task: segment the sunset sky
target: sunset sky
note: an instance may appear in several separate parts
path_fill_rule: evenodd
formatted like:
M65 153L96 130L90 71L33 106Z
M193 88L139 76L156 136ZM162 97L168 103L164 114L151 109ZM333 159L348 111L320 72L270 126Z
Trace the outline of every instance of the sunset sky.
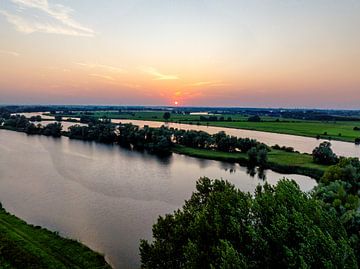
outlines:
M183 106L301 107L336 108L360 108L360 1L356 0L144 0L73 0L0 0L0 103L61 104L173 105L176 101Z

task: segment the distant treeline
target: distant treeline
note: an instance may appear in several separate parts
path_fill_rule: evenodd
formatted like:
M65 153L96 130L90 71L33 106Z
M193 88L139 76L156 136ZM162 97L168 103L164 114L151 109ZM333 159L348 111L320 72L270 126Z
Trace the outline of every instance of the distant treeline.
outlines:
M188 114L192 112L208 112L212 114L234 114L248 116L254 116L252 115L263 116L278 117L295 119L308 120L333 121L360 121L360 110L342 110L298 109L270 108L252 108L230 107L186 107L152 106L105 106L83 105L20 105L9 105L7 106L0 106L0 113L5 112L13 113L30 112L53 112L60 111L68 115L73 112L86 111L116 111L120 112L143 111L171 111L174 113L181 113Z

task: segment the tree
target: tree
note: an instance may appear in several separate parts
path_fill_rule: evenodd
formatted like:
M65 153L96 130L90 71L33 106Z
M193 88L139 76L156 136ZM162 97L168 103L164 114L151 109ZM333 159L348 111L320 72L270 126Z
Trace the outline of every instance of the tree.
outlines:
M248 119L249 122L260 122L261 120L261 118L257 115L253 115L255 116L250 116Z
M302 192L294 181L282 180L274 187L267 184L262 187L258 187L254 196L240 191L231 184L222 180L211 180L207 178L201 178L196 185L196 191L181 209L158 219L157 223L153 227L153 235L154 239L151 243L141 240L140 251L142 268L248 268L357 268L357 263L353 251L349 245L345 230L335 215L323 209L319 201Z
M57 115L54 117L55 121L59 121L58 122L62 121L62 116L61 115Z
M315 163L324 164L326 165L333 164L337 163L338 159L335 153L334 154L331 148L331 143L326 141L324 142L323 142L317 147L312 151L313 160Z
M43 127L41 134L42 134L46 136L60 137L61 135L62 128L62 124L58 122L54 122L56 123L50 123Z
M251 149L247 151L248 160L248 164L251 166L256 166L258 162L258 152L256 147L252 147Z
M360 191L360 161L356 158L342 158L338 164L332 166L327 170L322 178L321 177L320 183L315 189L314 196L323 201L327 209L332 212L335 212L347 231L351 244L355 250L358 261L360 263L360 199L359 195Z
M170 119L171 115L169 112L165 112L163 115L163 117L166 121Z
M263 149L259 149L257 159L259 166L263 167L264 166L266 165L268 160L267 151L266 149L262 148Z

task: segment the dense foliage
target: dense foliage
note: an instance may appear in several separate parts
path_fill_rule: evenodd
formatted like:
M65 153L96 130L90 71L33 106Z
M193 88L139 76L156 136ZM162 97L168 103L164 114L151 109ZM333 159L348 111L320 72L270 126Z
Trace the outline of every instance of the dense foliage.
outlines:
M346 233L341 224L334 214L323 209L319 201L300 191L295 182L287 180L282 180L275 186L266 185L257 188L254 196L242 192L229 183L222 180L211 180L207 178L202 178L197 182L196 191L185 204L182 209L164 217L160 217L153 227L154 242L141 241L140 251L141 255L142 268L358 268L354 253L349 245Z
M141 127L131 124L120 124L115 128L113 124L100 122L86 126L74 125L69 128L68 135L71 138L87 140L91 140L108 143L117 143L124 146L131 147L135 149L145 149L151 152L161 154L167 154L171 153L171 149L174 144L193 148L215 150L226 152L238 152L247 153L251 148L255 153L256 161L252 164L265 164L267 157L267 152L271 149L264 144L253 139L245 138L239 138L227 135L223 131L212 135L202 131L182 130L164 127L156 128L147 126Z
M335 213L339 218L346 229L351 241L351 243L356 252L358 258L358 262L360 265L360 161L356 158L349 158L347 159L341 159L339 163L331 167L326 171L319 184L315 189L315 196L324 202L327 209Z
M171 116L171 115L169 112L165 112L163 115L163 117L165 120L169 120Z
M100 123L101 124L89 124L89 126L81 126L77 124L69 127L68 134L69 138L74 139L80 139L84 140L95 141L103 143L112 143L114 142L116 137L115 132L115 128L113 125Z
M172 141L171 140L172 133L170 129L165 127L153 128L146 126L142 128L138 126L130 124L123 124L118 127L118 132L117 141L120 145L127 146L131 146L138 150L146 149L151 152L159 154L170 154L171 152Z
M12 115L3 120L3 125L2 123L3 128L5 128L18 131L25 132L28 134L37 134L56 137L60 137L61 135L62 127L61 123L55 122L57 123L51 123L44 126L40 124L35 125L32 121L34 120L38 121L38 118L28 120L25 116L21 115Z
M329 165L337 163L338 159L338 158L331 148L331 143L326 141L324 142L322 142L319 146L314 149L312 153L314 162L317 163L322 164Z

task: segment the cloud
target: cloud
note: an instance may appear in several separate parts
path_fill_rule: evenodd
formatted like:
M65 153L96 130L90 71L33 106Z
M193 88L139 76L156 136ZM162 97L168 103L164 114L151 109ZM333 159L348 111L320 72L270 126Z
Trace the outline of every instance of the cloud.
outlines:
M110 81L114 81L116 80L112 77L107 75L92 73L94 74L90 74L90 76L91 76L104 79Z
M190 83L192 84L187 84L187 86L194 87L199 87L203 86L212 87L223 86L227 86L231 84L226 83L221 82L223 81L199 81L201 82Z
M20 56L20 54L14 51L0 50L0 54L4 54L16 57Z
M76 63L77 65L91 69L102 69L115 73L123 73L126 71L122 68L116 67L108 65L99 64L91 63L84 63L78 62L80 63Z
M142 71L150 75L154 76L154 80L177 80L180 78L176 75L163 74L153 67L145 67L140 69L142 70Z
M17 13L12 13L4 10L0 10L0 13L5 16L8 22L14 25L17 31L25 33L32 33L37 32L78 36L84 36L91 37L95 35L95 32L91 29L82 25L78 22L71 18L71 13L74 11L68 7L58 4L50 5L47 0L9 0L18 6ZM41 17L37 16L30 17L28 11L32 9L40 13Z

